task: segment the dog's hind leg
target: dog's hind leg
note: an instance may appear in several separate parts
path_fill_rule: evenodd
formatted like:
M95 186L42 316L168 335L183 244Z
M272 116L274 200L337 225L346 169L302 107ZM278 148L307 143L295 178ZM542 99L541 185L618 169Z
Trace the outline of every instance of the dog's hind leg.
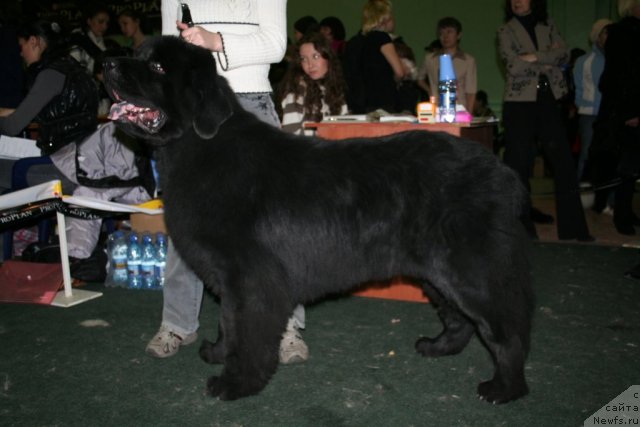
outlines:
M491 380L480 383L478 387L478 394L481 399L493 403L505 403L528 394L528 387L525 380L524 369L526 354L526 345L518 334L498 322L493 321L478 325L479 333L493 358L495 366L494 376Z
M524 373L525 360L528 352L531 323L531 301L527 291L528 283L523 284L513 281L513 275L508 281L505 276L496 282L496 278L484 280L476 283L485 287L484 295L479 299L477 289L472 299L469 295L463 296L465 305L464 309L465 313L476 325L478 333L493 358L495 370L492 380L481 383L478 387L478 394L481 399L492 403L504 403L526 395L528 391ZM528 277L522 280L528 281Z
M436 308L444 327L443 331L435 338L423 337L416 341L415 346L417 352L426 357L436 357L456 354L460 352L464 349L475 332L475 328L471 321L452 304L443 298L440 294L434 287L427 283L423 283L423 287L431 302Z
M529 344L532 305L528 279L524 267L519 275L515 268L510 271L499 271L489 268L486 274L478 274L478 268L475 274L439 273L441 280L433 285L433 289L425 285L425 289L437 307L446 329L435 339L423 338L416 343L416 350L426 356L452 354L463 349L476 330L491 355L495 366L493 378L478 385L479 398L492 403L504 403L526 395L528 390L524 374L524 366Z

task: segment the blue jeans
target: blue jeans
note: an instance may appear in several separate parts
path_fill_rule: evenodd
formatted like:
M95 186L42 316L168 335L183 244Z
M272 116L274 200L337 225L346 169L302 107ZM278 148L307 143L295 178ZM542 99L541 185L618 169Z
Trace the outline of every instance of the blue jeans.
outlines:
M581 148L577 165L577 178L580 182L584 171L585 164L589 156L589 150L593 137L593 126L596 120L597 116L593 115L586 115L580 114L578 118L579 133L581 142Z
M196 332L199 327L199 315L202 303L204 287L202 281L191 271L180 257L169 239L165 275L165 284L163 290L163 302L162 325L181 336L185 336ZM237 94L238 100L243 107L261 120L276 127L280 127L280 123L272 100L269 93L261 93L257 94ZM304 307L299 305L294 309L291 325L302 330L305 326L305 314Z

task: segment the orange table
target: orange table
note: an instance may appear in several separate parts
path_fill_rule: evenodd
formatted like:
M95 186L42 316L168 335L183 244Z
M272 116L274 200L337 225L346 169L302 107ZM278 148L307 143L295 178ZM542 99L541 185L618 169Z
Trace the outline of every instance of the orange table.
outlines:
M341 139L357 137L370 137L383 136L409 130L423 130L444 132L478 142L489 149L493 150L494 123L473 124L455 124L443 123L423 124L404 122L307 122L303 126L308 129L315 129L317 136L327 139ZM389 284L373 284L355 292L354 295L407 301L428 302L420 286L414 284L402 278L396 278Z
M493 140L496 123L481 123L477 124L463 123L430 123L386 122L308 122L303 125L308 129L315 129L317 136L327 139L341 139L357 137L370 137L383 136L395 133L411 130L424 130L438 132L444 132L467 139L479 142L490 150L493 150Z

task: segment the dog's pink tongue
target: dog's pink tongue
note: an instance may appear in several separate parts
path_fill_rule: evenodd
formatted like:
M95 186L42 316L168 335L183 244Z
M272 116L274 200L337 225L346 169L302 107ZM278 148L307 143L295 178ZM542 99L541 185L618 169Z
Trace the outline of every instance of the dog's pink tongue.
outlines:
M108 117L111 120L118 120L125 112L126 111L125 107L127 104L126 100L118 103L115 103L111 106L110 111Z

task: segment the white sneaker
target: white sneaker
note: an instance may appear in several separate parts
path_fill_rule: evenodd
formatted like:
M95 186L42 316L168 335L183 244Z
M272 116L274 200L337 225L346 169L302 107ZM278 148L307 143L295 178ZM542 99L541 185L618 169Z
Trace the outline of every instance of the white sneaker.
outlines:
M279 354L279 359L281 364L291 364L304 362L309 358L309 351L307 346L302 337L297 329L288 329L283 335L280 345Z
M178 351L180 346L188 345L196 341L197 337L197 331L184 337L180 336L163 325L147 345L145 350L148 355L158 358L166 358L175 355Z

